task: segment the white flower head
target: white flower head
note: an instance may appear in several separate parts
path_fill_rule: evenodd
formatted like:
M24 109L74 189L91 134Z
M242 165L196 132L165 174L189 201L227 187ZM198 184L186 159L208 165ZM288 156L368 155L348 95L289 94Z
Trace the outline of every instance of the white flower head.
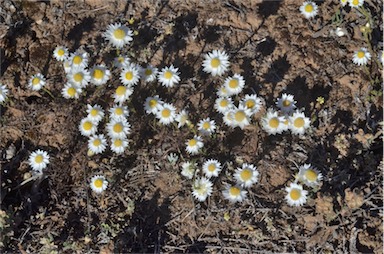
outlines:
M178 113L175 118L175 119L178 123L178 128L179 128L185 125L185 124L189 124L190 123L188 113L187 111L183 109L183 110Z
M34 91L38 91L46 84L46 80L44 76L40 73L37 74L32 76L29 81L28 86L28 87Z
M79 87L69 82L68 83L67 82L61 92L63 97L67 99L78 99L80 94L82 93L82 89Z
M226 199L233 203L240 202L241 202L246 198L247 192L247 191L242 188L243 187L237 185L233 186L228 184L222 192L223 195L225 199Z
M89 104L87 104L87 108L88 118L96 123L100 122L103 118L105 114L103 108L99 105L96 104L93 106Z
M253 115L259 112L262 106L262 101L256 94L252 94L250 95L248 94L244 96L240 102L240 105L250 110L251 114Z
M228 60L229 58L225 51L215 50L211 51L213 52L208 53L204 56L205 60L203 62L203 70L204 72L212 74L212 76L221 76L228 70L229 64L230 64Z
M110 114L110 118L113 119L117 120L126 119L129 115L129 111L127 106L121 105L114 105L113 107L109 109Z
M172 104L168 103L162 103L164 104L160 105L159 109L156 113L156 118L158 118L160 123L166 125L168 125L174 121L176 116L176 109Z
M161 105L162 107L163 101L158 97L160 96L156 95L152 97L147 97L144 104L144 108L147 114L157 114L158 110L159 112Z
M210 159L205 162L204 163L202 169L204 173L207 178L215 177L219 177L218 176L222 169L221 163L217 160L213 159Z
M132 35L133 37L133 32L126 26L119 23L114 23L116 24L110 24L107 29L107 30L103 35L107 41L108 40L114 47L118 48L122 48L133 40Z
M213 185L211 181L204 177L203 177L195 180L192 187L192 194L198 201L202 202L206 200L208 196L211 196L213 191Z
M239 185L244 186L242 187L248 188L258 181L258 179L259 173L254 165L250 164L244 163L241 168L237 168L236 172L234 173L234 177Z
M198 126L198 129L202 135L208 135L208 136L214 133L216 129L216 124L214 120L211 120L209 117L201 120L200 120L197 126Z
M129 123L124 119L120 119L116 120L117 119L111 119L107 126L106 126L109 137L114 138L124 139L125 138L130 134L131 127Z
M279 116L277 111L269 110L268 110L267 114L261 120L262 127L269 135L273 134L272 135L283 133L282 132L287 129L287 126L283 123L285 122L285 118L283 116Z
M67 75L67 79L73 84L81 88L85 88L88 84L91 79L90 75L88 70L81 68L73 68L73 66L71 70Z
M231 95L228 90L227 90L225 85L221 85L217 90L216 94L217 94L218 97L227 97L231 96Z
M218 112L223 114L227 111L233 109L234 105L232 99L229 97L218 97L215 101L214 107L217 111Z
M112 138L111 141L111 149L114 153L119 154L123 153L128 146L129 144L127 139L125 138Z
M384 49L383 51L382 49L381 54L379 54L379 60L383 66L384 62Z
M8 90L6 86L7 85L2 85L0 82L0 103L3 103L7 98Z
M299 9L302 14L303 14L305 18L309 19L316 16L318 12L318 7L315 3L310 1L305 1L302 6L301 5Z
M296 103L298 103L294 100L294 96L290 94L283 93L280 99L279 97L276 102L277 107L281 110L282 113L287 114L291 114L296 108Z
M83 136L87 136L88 137L95 134L97 131L97 123L91 120L90 118L86 117L87 118L83 118L80 123L79 128L80 131Z
M362 65L366 65L371 58L371 54L369 52L366 48L363 47L358 50L354 52L353 58L353 62L358 65L360 66Z
M344 6L347 4L348 0L340 0L341 5Z
M196 136L196 135L191 139L189 139L186 143L186 151L190 154L195 155L193 154L198 154L200 151L202 147L203 149L204 144L202 138L200 136Z
M250 125L250 116L252 115L251 110L248 109L248 108L241 105L238 106L240 107L235 107L231 110L232 112L232 127L239 127L242 129L244 129L244 127Z
M228 126L233 128L237 126L236 125L234 122L234 111L233 109L229 109L223 113L223 122Z
M362 6L364 4L364 0L348 0L349 4L350 7L355 8Z
M194 175L197 168L197 164L193 162L194 163L187 161L189 162L186 162L182 163L181 170L181 175L182 175L188 179L192 179Z
M297 111L293 113L293 115L289 117L289 121L290 123L289 127L292 133L294 134L298 134L300 135L305 133L305 130L309 128L310 126L310 119L307 117L305 117L304 113L297 110Z
M178 68L176 68L172 65L168 67L164 67L158 74L158 79L163 86L168 87L174 87L174 85L179 83L180 82L179 71L178 73Z
M319 185L323 177L321 173L314 167L310 164L305 164L299 167L298 180L302 182L304 184L310 187L314 187Z
M90 71L90 75L91 77L90 82L95 85L98 86L105 84L106 84L109 79L111 75L111 72L104 66L106 65L95 65Z
M68 58L69 52L68 54L68 49L64 46L57 46L53 52L53 56L54 56L56 60L60 61L64 61Z
M88 147L92 153L97 154L99 154L105 151L107 144L107 142L103 134L99 134L101 135L94 135L89 138L88 143Z
M113 63L114 67L120 68L124 68L124 67L129 65L130 63L130 58L124 55L121 55L119 56L115 58L114 57L114 61Z
M96 175L91 178L90 186L92 190L96 193L101 193L107 189L108 183L104 176L100 175Z
M29 164L35 172L42 173L42 170L46 168L49 163L49 160L50 158L47 152L42 150L37 150L33 152L32 152L29 157Z
M155 81L158 73L158 69L157 68L152 66L153 65L147 65L146 67L141 69L141 76L144 80L146 82L151 82Z
M303 191L303 186L295 183L291 183L290 186L285 188L287 194L285 197L285 198L287 202L290 206L300 206L306 203L308 191L304 190Z
M245 81L243 77L239 74L235 74L231 77L226 78L226 79L224 83L225 88L227 91L229 96L236 95L240 93L243 89L245 85Z
M69 61L71 65L71 68L82 69L86 68L88 65L88 53L84 52L74 52L76 53L72 53L69 58Z
M134 89L132 88L134 87L121 85L117 87L114 94L113 93L114 102L116 103L120 103L120 104L124 102L129 99L129 98L133 93Z
M125 85L132 86L136 85L139 81L140 77L139 70L136 65L131 63L131 64L125 66L122 71L120 75L120 79L123 84Z
M63 61L63 65L65 73L68 74L71 70L72 69L72 65L69 59L67 59Z

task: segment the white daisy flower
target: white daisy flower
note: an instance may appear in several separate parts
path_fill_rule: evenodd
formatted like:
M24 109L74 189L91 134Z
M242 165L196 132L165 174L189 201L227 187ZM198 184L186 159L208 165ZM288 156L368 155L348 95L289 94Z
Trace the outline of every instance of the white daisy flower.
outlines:
M67 59L69 54L67 48L63 46L57 46L53 52L53 56L54 56L56 60L61 61L63 61Z
M88 143L88 147L92 153L97 154L104 152L106 148L107 144L107 142L103 134L99 134L101 135L94 135L89 138Z
M294 100L294 96L290 94L283 93L280 99L279 97L276 102L277 107L285 114L290 114L295 110L296 106L295 104L298 103Z
M160 108L163 103L161 99L160 99L158 95L153 96L155 97L147 97L144 104L144 108L147 114L157 114Z
M41 73L37 73L39 74L34 75L30 78L28 87L34 91L38 91L46 84L46 80L42 74Z
M185 124L189 124L190 123L188 113L187 111L183 109L183 110L176 115L175 119L178 123L178 128L179 128L185 125Z
M216 126L216 124L214 120L211 120L209 117L201 120L200 120L197 126L198 126L198 129L202 135L208 135L208 136L215 132Z
M90 186L92 190L96 193L101 193L107 189L108 183L104 176L100 175L96 175L91 178Z
M119 105L114 105L113 107L109 109L110 114L110 118L113 119L118 120L125 119L126 121L126 117L130 116L129 115L129 111L127 106Z
M382 49L381 54L379 54L379 61L382 63L380 64L384 64L384 49L383 51Z
M108 135L112 138L118 138L123 139L127 137L130 133L131 127L129 123L124 119L114 120L116 119L111 119L107 126L106 125Z
M91 83L97 86L101 85L106 84L109 79L111 75L111 72L104 66L106 65L97 65L93 67L90 72L91 79L90 80Z
M232 112L232 127L239 127L242 129L244 129L244 127L250 125L250 120L251 112L248 108L241 105L238 106L240 107L235 107L231 110Z
M253 115L259 112L262 106L262 101L256 94L252 94L250 95L248 94L244 96L240 102L240 106L241 105L245 108L249 109L251 113L251 115Z
M234 116L233 112L234 113L233 109L230 109L228 110L223 113L223 122L228 126L233 128L237 126L236 125L234 122Z
M301 13L305 16L305 18L309 19L316 16L318 12L318 7L315 3L310 1L307 1L303 3L303 4L299 9Z
M164 67L158 74L158 79L161 84L166 87L174 87L174 85L179 83L180 82L179 71L178 73L178 68L176 68L172 65L169 67Z
M67 75L67 79L73 84L81 88L85 88L88 84L91 78L88 70L81 68L72 68L70 72Z
M295 183L291 183L290 186L285 188L287 194L285 197L285 198L287 202L290 206L300 206L306 203L308 191L304 190L303 191L303 186Z
M341 5L344 6L347 4L348 0L340 0Z
M6 86L7 85L2 85L0 82L0 103L3 103L7 98L8 90Z
M219 177L218 176L222 169L221 163L217 160L213 159L208 159L203 165L202 169L207 178L215 177Z
M111 141L111 149L114 153L119 154L123 153L128 146L128 140L125 138L112 138Z
M149 65L144 68L141 69L141 77L143 77L144 81L147 82L151 82L155 81L158 73L158 69L152 66L153 65Z
M133 32L126 26L119 23L114 23L116 24L111 24L109 25L107 30L103 35L114 47L118 48L122 48L133 40L132 35L133 37Z
M360 66L362 65L366 65L371 58L371 54L369 52L366 48L362 47L354 53L353 58L353 62L358 65Z
M171 123L175 120L176 113L176 109L172 104L166 103L162 103L164 104L160 105L159 109L156 113L156 118L158 118L160 123L166 125L167 125Z
M120 75L120 79L121 81L124 85L133 86L137 84L140 78L139 70L135 64L130 64L126 66L124 66L122 71Z
M216 93L218 97L227 97L231 96L231 95L227 89L225 85L223 85L218 88Z
M96 105L92 106L89 104L87 104L87 108L88 118L96 123L100 122L103 118L105 114L103 109L100 105L94 104Z
M231 77L226 78L226 79L224 83L225 88L228 92L229 97L230 96L239 94L243 89L245 85L245 81L243 77L242 76L238 74L235 74Z
M117 87L114 94L113 93L114 102L117 103L122 103L126 101L133 93L133 87L121 85Z
M204 144L201 137L196 135L191 139L189 139L186 143L186 151L190 154L195 155L193 154L198 154L203 146L204 146Z
M77 52L73 53L72 53L69 58L69 61L71 65L71 68L81 69L85 69L88 65L88 53L84 52L83 53Z
M300 166L298 176L298 180L302 182L304 184L310 187L314 187L319 185L323 177L321 173L315 168L309 164L305 164L302 166Z
M67 82L61 92L63 97L67 99L78 99L80 94L82 93L82 89L75 85L69 82L68 83Z
M130 63L130 58L124 55L121 55L119 56L115 58L114 57L114 61L113 63L114 67L120 68L124 68L124 67L129 65Z
M364 4L364 0L348 0L349 4L350 7L355 8L362 6Z
M247 192L246 190L243 190L241 186L235 186L227 185L225 189L222 192L223 195L225 199L226 199L233 203L240 202L241 202L246 198Z
M310 119L306 117L305 117L304 113L297 110L293 115L289 117L289 121L290 123L289 127L292 133L300 135L305 133L305 130L309 128L310 126Z
M64 70L67 75L71 70L72 68L72 65L69 59L65 60L64 59L63 64Z
M29 164L32 168L32 169L38 173L42 173L42 170L46 168L49 163L49 160L50 158L47 152L42 150L37 150L33 152L32 152L29 157Z
M89 118L87 117L85 118L83 118L80 123L79 128L80 131L83 136L87 136L88 137L92 135L96 134L97 130L97 123L96 123Z
M182 175L188 179L192 179L194 175L197 168L197 164L196 163L188 162L183 162L181 168L181 175Z
M213 75L211 76L215 76L217 75L219 76L223 75L228 69L229 65L230 64L228 60L229 58L225 51L215 50L211 51L213 52L208 53L204 56L205 60L203 62L204 71Z
M250 164L244 163L241 168L237 168L236 172L234 173L234 177L239 185L244 186L242 187L248 188L258 181L258 179L259 173L254 165Z
M283 116L279 116L278 113L278 112L272 110L268 110L267 114L261 120L261 124L263 129L270 135L272 134L273 135L282 133L287 127L286 126L284 123L285 122L285 118Z
M233 109L234 105L232 99L229 97L220 97L215 100L214 108L218 111L217 112L224 114L227 111Z
M203 177L202 178L196 179L193 184L192 189L192 194L198 201L202 202L206 200L208 196L211 196L213 191L213 184L207 178Z

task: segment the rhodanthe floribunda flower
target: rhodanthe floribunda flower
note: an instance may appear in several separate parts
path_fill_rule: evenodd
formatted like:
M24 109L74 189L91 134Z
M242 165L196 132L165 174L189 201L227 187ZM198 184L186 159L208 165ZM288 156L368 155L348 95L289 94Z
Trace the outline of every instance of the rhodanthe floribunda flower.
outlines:
M80 94L82 93L82 89L79 87L69 82L68 83L67 82L61 92L64 98L69 99L78 99Z
M242 187L237 185L236 186L230 185L226 185L225 189L222 192L223 195L225 199L226 199L233 203L240 202L241 202L246 198L247 192L246 190L242 189Z
M96 123L89 118L87 117L85 118L83 118L80 123L79 128L80 131L83 136L87 136L88 137L95 134L97 131L97 123Z
M201 134L205 135L209 135L208 136L215 132L216 126L216 124L214 120L211 120L209 117L199 121L198 126L198 130L199 130Z
M95 85L97 86L101 85L106 84L110 77L111 73L105 66L106 65L97 65L92 68L90 72L91 79L90 82Z
M244 188L248 188L258 181L258 179L259 173L254 165L250 164L244 163L241 168L237 168L236 172L234 173L234 177L239 185L243 186Z
M144 104L144 108L147 114L157 114L160 108L163 103L163 101L158 97L160 96L156 95L152 97L147 97L145 102Z
M369 52L366 48L362 47L354 53L353 58L353 62L358 65L360 66L362 65L366 65L371 58L371 54Z
M6 86L7 85L2 85L0 82L0 103L3 103L7 98L8 90Z
M287 129L287 126L283 123L285 122L285 118L283 116L279 116L277 112L270 109L267 113L261 120L262 127L269 135L273 134L272 135L283 133L282 132Z
M65 73L67 74L71 71L72 67L71 63L69 59L65 60L64 59L63 65Z
M340 0L341 5L344 6L347 4L348 0Z
M163 104L159 106L159 110L156 113L156 118L158 118L160 123L162 124L167 125L171 123L175 120L176 112L176 108L171 104L167 103L163 103Z
M189 124L190 123L188 113L187 111L183 109L183 110L176 115L175 119L178 123L178 128L179 128L185 125L185 124Z
M178 68L176 68L172 65L169 67L164 67L158 74L158 79L161 84L166 87L174 87L174 85L179 83L180 82L179 71L178 73Z
M223 113L223 122L228 126L233 128L235 126L234 123L234 116L233 111L234 113L233 109L229 109L229 110Z
M215 177L219 177L218 176L222 169L221 163L217 160L213 159L208 159L203 165L202 169L204 173L207 178Z
M237 74L235 74L231 77L228 77L225 81L224 85L226 90L228 91L228 95L230 96L239 94L243 89L245 85L245 83L244 79L241 75Z
M207 178L203 177L195 180L192 187L192 194L198 201L202 202L206 200L209 195L210 197L213 191L213 184Z
M81 69L85 69L88 65L88 54L85 52L82 53L78 52L74 52L76 53L72 53L69 58L69 61L71 65L71 68Z
M114 102L116 103L120 103L120 104L124 102L132 95L134 90L133 88L134 87L121 85L117 87L114 94L113 93Z
M107 41L108 40L114 47L118 48L121 48L128 44L133 40L132 35L133 37L133 32L126 26L119 23L114 23L116 24L111 24L109 25L107 30L103 35Z
M146 82L151 82L155 81L158 73L158 69L152 66L153 65L149 65L144 68L141 69L141 76L144 80Z
M88 142L88 147L93 154L98 154L104 152L106 148L107 144L107 142L103 134L99 134L101 135L95 135L91 136Z
M196 135L191 139L189 139L186 143L186 151L191 154L198 154L203 146L204 146L204 144L201 137Z
M262 104L262 100L255 94L251 94L251 95L248 94L244 96L244 98L240 101L240 105L241 105L245 108L249 109L251 113L251 115L253 115L259 112L261 108Z
M57 46L54 51L53 54L56 60L61 61L63 61L67 59L68 57L68 49L66 47L62 46Z
M290 94L283 93L280 99L279 97L276 102L277 107L285 114L290 114L295 110L296 106L296 101L294 100L294 96Z
M232 114L232 127L239 127L242 129L250 124L250 116L252 115L251 111L247 108L241 105L238 106L240 107L235 107L231 110Z
M303 186L295 183L291 183L290 186L285 188L287 194L285 197L285 198L287 202L290 206L300 206L306 203L307 197L308 192L305 190L303 190Z
M90 186L92 190L96 193L101 193L107 189L108 183L104 176L100 175L96 175L91 178Z
M233 109L234 105L232 99L229 97L218 97L215 102L214 107L218 112L223 114L227 111L231 109Z
M130 63L130 58L124 55L121 55L115 58L113 63L114 67L120 68L124 68L124 67L129 65Z
M73 84L81 88L85 88L88 84L91 78L88 70L81 68L73 68L73 66L71 70L67 75L67 79Z
M119 154L123 153L126 147L128 147L128 140L125 138L112 138L111 141L111 150L116 153Z
M318 12L318 7L315 3L310 1L305 1L302 6L299 8L301 13L305 16L305 18L309 19L316 16Z
M299 167L298 180L302 182L304 184L310 187L314 187L319 185L321 181L323 176L322 175L318 170L309 164L305 164Z
M197 164L193 162L183 162L181 168L181 174L188 179L192 179L194 175L197 168Z
M225 85L223 85L218 88L216 93L218 97L229 97L230 95L229 91L226 89Z
M293 113L293 115L289 117L289 121L290 123L289 127L292 133L294 134L298 134L300 135L305 133L305 130L309 128L310 126L310 119L306 117L305 117L304 113L297 110L297 111Z
M100 122L103 118L105 114L104 115L104 111L101 106L96 104L93 106L92 106L89 104L87 104L87 108L88 118L96 123Z
M33 90L34 91L38 91L46 84L46 80L42 74L40 73L37 74L32 76L29 81L29 88Z
M126 117L130 116L129 115L129 111L127 106L120 105L114 105L113 107L109 109L110 114L110 118L119 121L117 120L125 119L126 121Z
M49 160L50 158L47 152L42 150L37 150L33 152L32 152L29 157L29 164L36 173L42 173L42 170L46 168L49 163Z
M215 75L221 76L227 71L230 63L229 64L228 58L229 58L225 51L215 50L211 51L213 52L208 53L204 56L205 60L203 62L203 70L207 73L213 74L211 75L213 76L217 76Z
M118 119L120 120L111 119L109 123L107 125L107 131L108 135L112 138L116 138L123 139L127 137L130 133L131 126L130 125L125 119Z
M120 79L123 84L129 86L133 86L137 84L139 80L140 77L139 70L136 65L131 63L131 64L126 65L123 69L120 75Z
M350 7L355 8L362 6L364 4L364 0L348 0Z

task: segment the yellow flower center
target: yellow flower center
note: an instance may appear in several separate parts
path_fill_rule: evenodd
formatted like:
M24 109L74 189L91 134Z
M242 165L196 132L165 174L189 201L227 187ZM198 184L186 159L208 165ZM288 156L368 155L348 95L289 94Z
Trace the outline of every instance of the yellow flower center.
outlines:
M119 147L121 147L123 143L121 139L117 139L115 140L114 141L114 146Z
M291 199L296 201L297 200L301 197L301 191L298 189L292 189L290 192L290 197Z
M314 170L310 169L307 169L305 173L305 176L307 180L311 182L315 182L317 179L317 174Z
M67 91L67 94L72 97L74 97L76 94L76 89L72 87L69 87Z
M357 57L361 59L362 58L366 55L365 54L363 51L358 51L357 56Z
M103 184L103 180L101 179L96 179L94 182L94 186L97 188L102 188Z
M102 79L104 77L104 73L103 71L99 69L95 69L93 75L94 78L97 79Z
M227 107L228 105L228 101L225 99L224 99L220 101L220 106L223 107Z
M252 171L248 169L243 169L240 174L240 177L243 181L247 181L251 179L252 177Z
M156 107L157 103L157 100L153 99L152 98L149 102L150 109L151 108L152 108Z
M220 60L217 58L213 58L211 61L211 67L215 68L219 67L220 63Z
M87 121L85 123L84 121L83 128L84 130L88 131L92 129L93 125L91 122Z
M62 49L59 49L57 52L57 53L59 56L63 56L65 53L66 52Z
M40 83L40 79L38 77L34 77L36 78L33 78L32 83L32 85L38 85Z
M171 79L173 75L171 71L166 71L164 74L164 78L167 79Z
M292 103L288 100L284 100L282 104L284 108L285 107L289 107L291 104Z
M118 123L116 123L113 127L113 131L117 133L121 133L123 131L123 127L122 124Z
M252 100L247 100L245 103L246 107L250 109L254 107L255 106L255 102Z
M230 195L233 196L239 196L241 191L240 190L238 187L230 187L229 192Z
M100 146L101 144L101 140L99 139L97 139L93 141L93 145L96 146Z
M241 122L246 118L246 114L242 111L237 111L234 116L234 118L237 122Z
M125 37L125 33L123 29L117 29L113 32L113 36L115 37L115 39L121 40Z
M77 65L81 64L83 59L82 58L81 56L76 55L73 59L73 64Z
M97 116L98 114L98 110L97 109L93 109L90 111L90 115L93 116Z
M202 129L208 130L210 127L211 126L209 122L204 122L202 126L204 128Z
M123 109L121 108L116 108L115 110L115 114L118 115L122 115L123 113Z
M197 142L197 140L195 139L190 139L192 140L189 140L188 144L190 144L188 145L192 147L196 146Z
M125 73L125 76L126 80L132 80L134 75L133 75L132 71L129 71Z
M145 75L148 76L150 76L152 74L152 70L150 69L146 69L145 71Z
M313 13L313 6L311 4L307 4L305 7L305 12L311 13L312 11Z
M43 162L43 156L41 155L37 155L35 158L35 162L39 164Z
M165 108L166 109L163 109L161 113L162 117L167 118L169 118L171 114L171 111L169 109Z
M216 166L214 164L210 164L208 167L208 171L213 172L216 170Z
M76 82L80 82L83 80L83 76L82 73L75 73L73 77Z
M274 117L275 118L271 118L269 121L269 125L270 127L275 129L278 128L280 122L279 122L278 118Z
M231 79L229 82L229 87L233 89L237 88L239 84L239 81L236 79Z
M303 118L299 117L300 118L296 118L293 123L296 128L300 128L304 126L305 123Z
M126 92L126 87L124 86L119 86L116 90L116 94L119 96L123 96Z
M356 6L359 4L359 0L353 0L352 3L355 7Z

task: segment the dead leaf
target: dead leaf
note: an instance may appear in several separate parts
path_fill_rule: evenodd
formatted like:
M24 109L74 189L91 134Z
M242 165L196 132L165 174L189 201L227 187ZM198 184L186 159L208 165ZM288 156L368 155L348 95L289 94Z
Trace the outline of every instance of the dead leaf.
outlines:
M363 205L364 201L364 197L363 193L355 193L358 191L351 191L348 187L345 191L345 202L350 209L355 209L359 208Z

